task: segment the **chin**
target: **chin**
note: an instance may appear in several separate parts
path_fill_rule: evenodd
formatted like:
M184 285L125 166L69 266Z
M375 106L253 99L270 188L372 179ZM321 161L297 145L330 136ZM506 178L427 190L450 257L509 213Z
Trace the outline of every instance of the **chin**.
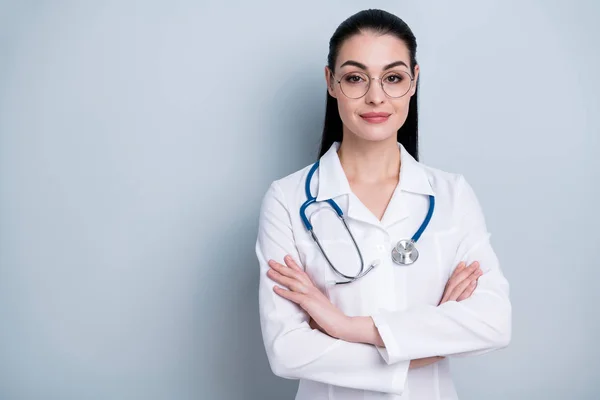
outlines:
M393 140L395 141L397 138L397 129L381 126L376 127L357 127L352 133L358 138L362 140L374 142Z

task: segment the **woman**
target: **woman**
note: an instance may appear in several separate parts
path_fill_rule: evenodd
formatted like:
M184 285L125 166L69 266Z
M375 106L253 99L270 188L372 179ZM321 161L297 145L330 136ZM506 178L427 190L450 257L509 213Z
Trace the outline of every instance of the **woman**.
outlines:
M272 183L262 202L256 251L260 264L259 306L263 339L271 368L277 376L300 380L296 399L457 399L447 357L478 354L507 346L511 336L511 309L508 286L491 245L484 218L475 194L462 175L442 171L417 162L417 94L419 70L416 59L416 40L409 27L400 18L380 10L365 10L354 15L340 25L331 39L325 77L328 89L326 115L319 162ZM398 242L412 236L416 243L408 241ZM336 206L345 218L339 219Z

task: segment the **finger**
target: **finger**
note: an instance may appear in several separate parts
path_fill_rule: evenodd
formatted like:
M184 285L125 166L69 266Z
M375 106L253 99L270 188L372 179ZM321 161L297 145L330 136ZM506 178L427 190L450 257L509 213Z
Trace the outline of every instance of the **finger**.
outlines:
M460 272L465 268L466 264L464 261L461 261L457 266L454 271L453 270L452 276L456 275Z
M287 255L284 259L284 261L289 268L295 271L296 271L297 275L299 278L299 280L301 280L305 283L310 285L314 285L312 281L308 275L300 265L289 255Z
M447 301L450 295L455 288L458 283L463 279L462 276L471 272L469 269L466 269L466 263L463 261L461 261L456 268L446 283L442 299L441 299L439 305Z
M449 284L444 293L442 302L448 301L453 300L451 301L457 300L458 296L460 296L464 290L473 280L473 278L478 278L473 274L477 273L478 269L474 269L476 270L471 271L470 275L466 277L461 280L461 277L456 278ZM469 268L473 268L471 265Z
M303 301L303 295L292 291L281 288L278 286L274 286L273 289L278 295L295 303L301 306L301 305Z
M474 263L467 266L465 262L461 262L452 274L448 280L447 285L453 288L456 284L464 279L470 275L474 271L473 267Z
M466 267L456 275L457 281L461 281L467 278L475 272L479 267L479 262L475 261L470 264L470 265Z
M479 263L475 261L467 267L464 268L455 275L450 278L445 289L449 292L453 291L456 287L459 284L469 277L478 270Z
M458 284L452 291L449 297L449 300L454 301L458 300L458 298L463 292L469 288L472 282L476 280L479 276L479 272L475 272L469 277Z
M305 284L293 278L287 277L272 269L267 272L267 274L272 280L278 283L295 292L305 294L308 292Z
M477 286L477 280L473 280L468 286L458 297L456 301L460 302L461 301L466 299L470 297L476 288Z
M294 269L299 272L304 272L304 271L295 261L290 255L286 255L284 258L284 261L288 267Z
M474 291L476 287L477 281L472 281L462 293L457 297L456 301L459 302L464 300L470 297Z
M289 255L284 256L284 261L289 270L294 271L294 277L305 284L309 286L314 285L313 281L311 279L301 266Z
M461 271L465 268L465 263L462 261L461 261L454 270L446 283L446 286L447 288L453 277L454 277Z
M282 275L287 276L291 278L295 278L298 276L298 272L290 268L286 265L284 265L273 260L269 260L269 266L274 270Z
M466 265L467 265L464 261L460 261L448 279L445 286L444 287L444 296L443 294L441 301L440 299L440 304L444 303L452 290L456 286L455 282L458 275L458 274L464 270Z
M465 279L456 286L449 297L450 300L457 300L460 295L467 289L472 282L477 280L482 273L481 270L478 270L474 272L466 279Z

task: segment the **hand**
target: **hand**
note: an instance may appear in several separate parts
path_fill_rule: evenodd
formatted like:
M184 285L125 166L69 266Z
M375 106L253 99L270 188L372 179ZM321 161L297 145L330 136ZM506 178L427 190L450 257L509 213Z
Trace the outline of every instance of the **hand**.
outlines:
M460 262L447 283L442 299L439 304L442 304L448 301L461 301L471 296L477 285L477 279L483 274L480 268L479 263L475 261L468 266L470 267L465 267L466 263ZM434 356L425 358L410 360L409 369L421 368L439 361L446 357L441 356Z
M273 260L268 261L271 268L267 271L267 276L277 283L286 287L287 289L282 288L276 285L272 288L278 295L291 301L297 304L304 309L320 328L321 331L335 338L339 338L341 333L349 323L349 318L336 307L330 301L314 284L310 278L302 268L293 260L291 256L287 255L284 259L286 265L278 263Z
M440 305L448 301L461 301L471 296L477 285L477 280L483 273L478 262L476 260L467 267L465 262L460 262L447 282L441 301L438 305Z
M434 363L440 361L440 360L445 358L446 357L438 356L432 356L434 357L430 357L418 359L414 359L410 361L409 365L409 369L411 369L420 368Z
M315 329L319 330L324 333L327 334L327 332L311 317L309 322L309 326L313 329Z
M411 360L409 364L409 369L420 368L434 363L440 360L446 358L442 356L435 356L431 357L424 358ZM311 318L309 322L309 325L312 329L316 329L322 332L328 334L318 324L315 320ZM364 342L358 342L361 343L366 343Z

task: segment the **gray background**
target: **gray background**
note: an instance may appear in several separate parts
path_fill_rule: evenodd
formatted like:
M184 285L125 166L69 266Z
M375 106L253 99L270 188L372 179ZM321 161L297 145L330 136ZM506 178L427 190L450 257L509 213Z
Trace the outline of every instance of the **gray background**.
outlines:
M298 382L275 377L269 370L260 335L257 302L258 268L254 253L259 203L270 182L310 163L316 157L324 111L325 88L323 74L329 37L342 20L365 7L381 7L405 19L418 38L421 73L420 102L422 162L466 176L480 198L498 255L509 280L514 311L513 341L508 349L483 356L453 362L460 399L595 399L600 367L598 294L599 264L591 252L598 249L599 116L600 60L598 51L600 6L595 1L305 1L300 2L112 1L96 2L0 1L0 399L292 399Z

